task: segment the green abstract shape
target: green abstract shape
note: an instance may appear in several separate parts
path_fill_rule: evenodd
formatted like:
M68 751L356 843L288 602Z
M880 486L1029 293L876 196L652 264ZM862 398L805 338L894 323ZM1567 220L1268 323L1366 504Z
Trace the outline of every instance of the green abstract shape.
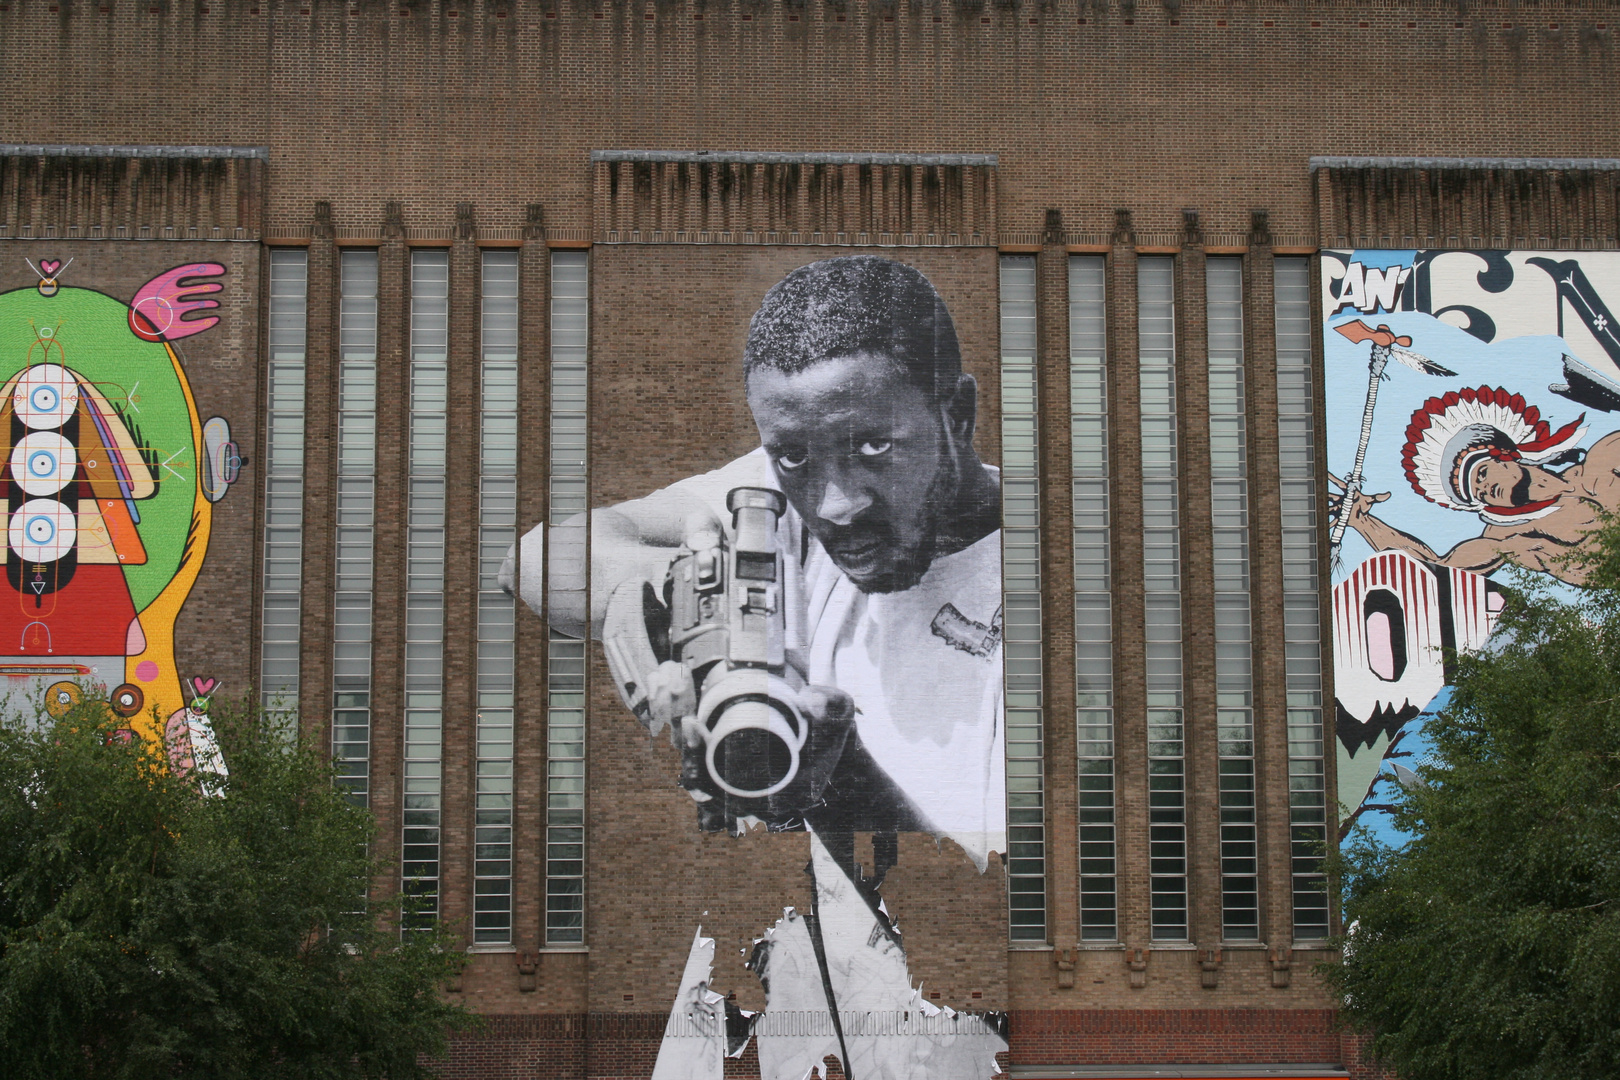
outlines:
M63 364L97 386L142 444L151 448L158 487L153 497L133 503L141 519L136 527L147 552L146 564L122 567L136 612L143 611L171 580L180 566L193 513L197 462L190 417L181 380L164 344L140 340L129 328L127 303L90 289L64 287L50 298L31 287L0 294L0 383L26 366L46 360L39 332L48 329L62 350L49 349L49 361Z

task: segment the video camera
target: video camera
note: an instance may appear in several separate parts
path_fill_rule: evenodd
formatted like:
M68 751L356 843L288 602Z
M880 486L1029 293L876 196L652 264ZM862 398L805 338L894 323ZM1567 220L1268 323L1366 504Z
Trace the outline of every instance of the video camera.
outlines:
M702 744L703 775L682 775L684 787L744 799L765 799L785 789L798 774L808 729L797 690L800 679L785 657L785 578L782 554L777 547L777 523L787 505L780 491L740 486L729 491L726 504L733 521L729 540L722 529L690 534L669 566L660 598L643 578L621 584L610 600L603 635L605 652L622 699L650 727L649 683L658 664L673 661L688 669L696 694L694 712L678 719L681 725L693 724Z

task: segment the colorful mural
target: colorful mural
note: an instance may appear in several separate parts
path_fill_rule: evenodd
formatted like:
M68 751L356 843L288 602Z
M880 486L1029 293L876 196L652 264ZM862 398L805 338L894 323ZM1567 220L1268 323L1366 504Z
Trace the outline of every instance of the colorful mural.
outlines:
M161 741L166 718L189 709L175 655L174 626L208 551L213 503L225 495L242 464L225 418L201 419L174 342L213 328L224 266L212 262L175 266L145 282L128 301L65 282L72 260L30 260L38 285L0 294L0 433L0 481L5 484L6 577L0 588L0 672L9 707L30 711L40 701L54 715L71 707L91 684L107 689L112 708L143 738Z
M1503 604L1502 569L1513 565L1543 575L1558 589L1578 587L1585 574L1580 557L1601 514L1620 510L1620 332L1608 303L1620 299L1620 253L1381 251L1324 252L1322 271L1338 787L1345 822L1386 830L1389 785L1416 782L1415 763L1424 754L1423 717L1443 705L1450 677L1445 650L1471 650L1483 645Z

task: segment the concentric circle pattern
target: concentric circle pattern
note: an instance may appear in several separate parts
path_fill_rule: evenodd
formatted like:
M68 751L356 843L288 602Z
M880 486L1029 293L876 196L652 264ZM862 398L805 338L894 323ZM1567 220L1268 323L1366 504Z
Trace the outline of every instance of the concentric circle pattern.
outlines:
M13 406L15 414L27 427L38 430L60 428L72 416L78 405L79 393L77 384L67 369L55 364L38 364L28 369L18 378L13 391Z
M34 431L20 439L11 452L10 465L12 479L30 496L51 496L62 490L75 478L78 461L76 451L69 441L55 431Z
M56 561L72 549L76 539L76 516L70 508L57 500L40 498L27 501L11 516L8 537L10 547L23 562L43 563Z

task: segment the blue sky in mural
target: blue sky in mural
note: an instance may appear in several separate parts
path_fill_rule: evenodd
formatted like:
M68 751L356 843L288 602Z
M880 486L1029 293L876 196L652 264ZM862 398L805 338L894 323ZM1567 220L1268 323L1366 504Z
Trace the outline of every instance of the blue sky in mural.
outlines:
M1333 328L1360 319L1371 326L1388 325L1393 332L1413 338L1410 349L1457 373L1455 377L1426 375L1395 362L1388 365L1378 394L1372 438L1364 467L1365 493L1391 492L1391 499L1376 510L1379 517L1420 538L1441 554L1460 542L1479 535L1483 526L1476 515L1440 507L1419 496L1403 473L1401 454L1412 415L1428 398L1466 387L1499 386L1525 397L1555 429L1586 411L1593 430L1581 443L1588 446L1596 435L1616 424L1547 389L1550 384L1563 382L1564 340L1552 335L1510 338L1488 344L1462 330L1424 313L1400 312L1364 316L1349 310L1327 320L1325 338L1325 382L1329 471L1343 480L1355 458L1368 382L1369 344L1354 344ZM1333 580L1337 582L1374 551L1356 532L1348 530Z
M1434 748L1427 731L1427 722L1448 703L1452 692L1447 686L1430 702L1428 711L1408 721L1402 729L1400 739L1386 754L1385 765L1366 800L1370 808L1392 805L1401 785L1412 783L1419 767L1430 760ZM1362 813L1357 823L1379 841L1391 847L1403 846L1412 836L1396 828L1392 817L1386 812Z

